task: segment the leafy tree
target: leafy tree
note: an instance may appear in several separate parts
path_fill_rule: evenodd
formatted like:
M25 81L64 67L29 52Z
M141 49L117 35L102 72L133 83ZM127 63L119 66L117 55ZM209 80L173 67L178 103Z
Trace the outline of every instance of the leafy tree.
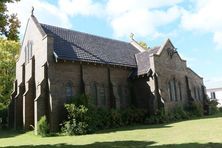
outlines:
M0 34L1 36L5 36L7 39L12 40L18 41L19 40L18 33L19 33L18 28L20 27L20 23L18 19L16 14L11 14L10 16L6 13L8 12L6 3L12 3L20 1L21 0L0 0Z
M148 49L150 48L148 46L144 41L141 41L137 43L142 47L147 50ZM130 37L133 41L134 39L134 34L132 33L131 32Z
M16 61L18 53L20 46L19 42L8 40L0 38L0 104L6 106L9 104L11 92L12 92L14 77L15 79L15 69Z
M145 42L141 41L140 40L139 45L145 49L148 49L149 48L147 44Z

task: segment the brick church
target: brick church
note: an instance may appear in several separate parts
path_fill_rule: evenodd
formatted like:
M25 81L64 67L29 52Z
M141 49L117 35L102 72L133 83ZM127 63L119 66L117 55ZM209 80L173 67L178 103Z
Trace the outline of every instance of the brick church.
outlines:
M14 82L14 89L9 110L9 126L16 128L30 129L30 125L36 126L41 116L46 115L52 132L58 130L59 125L64 117L64 105L70 97L79 94L87 94L90 98L89 103L97 107L114 108L118 109L125 108L132 105L138 108L147 109L148 113L152 114L162 107L167 112L172 111L174 107L186 105L191 98L199 103L203 103L203 97L205 94L205 88L203 82L203 78L187 67L186 61L182 59L171 41L168 39L161 46L145 49L138 44L132 37L130 42L126 42L97 36L49 25L39 23L35 16L31 15L27 24L19 56L16 65L16 78Z

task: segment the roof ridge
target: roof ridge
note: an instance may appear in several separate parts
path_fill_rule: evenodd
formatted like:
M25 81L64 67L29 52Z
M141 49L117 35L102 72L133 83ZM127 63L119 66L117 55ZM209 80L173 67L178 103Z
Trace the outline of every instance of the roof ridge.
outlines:
M116 39L114 39L102 36L92 34L84 32L74 30L62 27L60 27L52 25L41 23L40 24L40 25L44 25L52 27L61 29L73 32L75 32L87 35L96 37L105 39L110 40L111 40L124 43L129 44L131 43L129 42Z
M31 15L32 20L33 20L41 34L43 35L41 36L45 36L46 34L44 30L42 28L41 23L39 23L39 22L35 16L33 15Z

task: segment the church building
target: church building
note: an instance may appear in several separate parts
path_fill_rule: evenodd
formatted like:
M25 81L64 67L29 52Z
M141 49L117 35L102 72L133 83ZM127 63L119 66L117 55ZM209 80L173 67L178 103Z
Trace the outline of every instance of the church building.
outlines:
M150 115L155 113L158 109L163 109L167 112L172 111L176 106L186 106L191 99L202 104L205 93L205 88L203 82L203 78L187 67L186 61L182 59L169 38L160 46L145 49L138 44L133 38L128 42L121 41L98 36L76 31L40 23L39 23L35 16L31 15L28 21L21 48L16 65L16 78L14 82L14 89L9 109L9 126L16 128L30 129L30 125L37 126L37 123L42 116L46 115L50 126L51 131L57 131L64 117L65 110L64 105L71 97L80 94L85 94L89 96L89 103L96 107L113 108L120 109L132 106L139 108L146 109Z

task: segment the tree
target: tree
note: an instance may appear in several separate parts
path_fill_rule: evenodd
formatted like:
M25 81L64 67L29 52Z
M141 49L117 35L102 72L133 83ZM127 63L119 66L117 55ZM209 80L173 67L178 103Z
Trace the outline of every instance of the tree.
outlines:
M10 97L13 87L13 83L15 76L15 69L16 61L18 53L20 46L19 42L13 41L8 40L0 38L0 105L1 105L7 106L8 105L10 101Z
M18 28L20 27L20 23L18 19L16 14L11 14L10 16L6 13L8 12L6 3L12 3L20 1L21 0L1 0L0 3L0 34L1 36L5 36L7 39L12 40L18 41L19 40L18 33L19 33Z
M141 41L140 40L139 45L145 49L148 49L149 48L147 44L145 42Z

